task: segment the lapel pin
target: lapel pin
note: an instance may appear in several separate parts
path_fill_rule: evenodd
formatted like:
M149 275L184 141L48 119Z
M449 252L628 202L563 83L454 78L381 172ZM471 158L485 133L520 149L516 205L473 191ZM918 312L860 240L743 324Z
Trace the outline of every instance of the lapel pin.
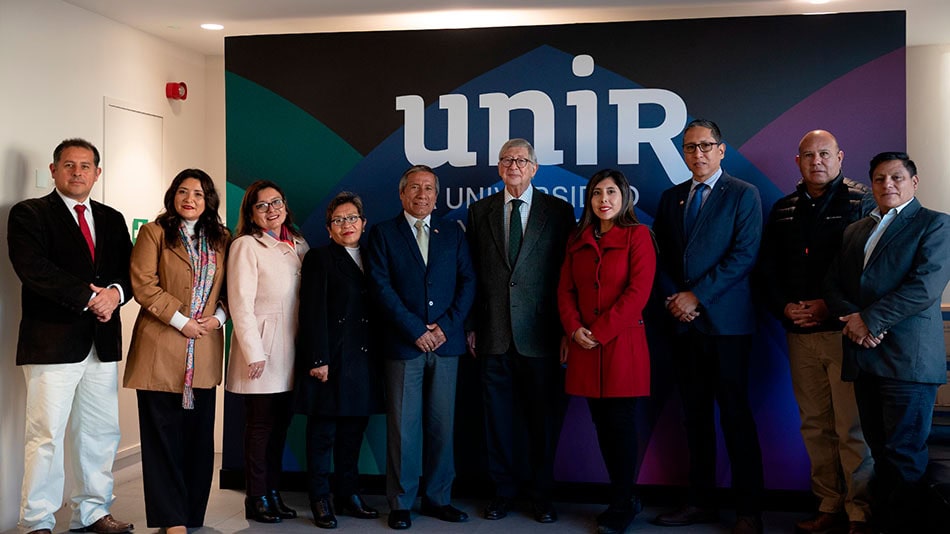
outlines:
M433 229L433 232L437 234L439 233L439 231L436 227L436 229Z

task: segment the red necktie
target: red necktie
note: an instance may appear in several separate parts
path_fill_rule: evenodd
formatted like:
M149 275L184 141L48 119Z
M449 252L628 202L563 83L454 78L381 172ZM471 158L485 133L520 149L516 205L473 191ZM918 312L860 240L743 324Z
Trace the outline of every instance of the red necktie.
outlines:
M77 204L74 208L77 213L79 227L87 243L90 253L92 259L95 260L95 246L90 229L84 215L86 208L87 207L81 204Z

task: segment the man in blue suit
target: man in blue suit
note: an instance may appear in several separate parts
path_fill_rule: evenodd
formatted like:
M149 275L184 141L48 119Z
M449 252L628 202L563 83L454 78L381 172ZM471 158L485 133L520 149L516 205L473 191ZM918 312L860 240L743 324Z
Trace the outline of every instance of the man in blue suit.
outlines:
M713 497L716 464L714 402L718 401L723 432L732 469L732 482L736 495L737 520L733 533L762 533L760 496L763 486L761 454L755 422L748 401L748 367L755 320L749 278L757 256L762 228L762 208L756 188L723 172L720 165L726 150L717 124L707 120L694 120L686 126L683 142L685 160L693 178L662 193L653 228L659 249L660 267L659 285L669 314L674 364L684 409L690 465L690 491L686 507L657 516L655 523L669 527L719 521Z
M387 420L387 497L391 510L387 523L394 529L411 528L410 511L418 493L421 475L424 489L421 513L451 522L467 521L468 515L450 504L451 490L455 475L453 448L455 397L459 356L466 352L464 323L475 297L475 277L466 239L460 225L432 217L439 191L439 181L432 168L417 164L406 171L399 181L399 193L404 211L392 219L376 225L370 233L368 263L370 277L383 315L383 345L386 356L385 369Z
M875 476L871 483L873 518L878 529L888 532L925 532L921 480L928 463L927 439L930 431L937 386L946 382L946 353L940 307L941 295L950 278L950 215L923 208L914 196L919 182L915 163L903 152L884 152L871 159L870 176L877 208L870 215L846 227L840 253L828 273L826 298L830 311L844 322L842 379L853 381L863 431L875 462Z

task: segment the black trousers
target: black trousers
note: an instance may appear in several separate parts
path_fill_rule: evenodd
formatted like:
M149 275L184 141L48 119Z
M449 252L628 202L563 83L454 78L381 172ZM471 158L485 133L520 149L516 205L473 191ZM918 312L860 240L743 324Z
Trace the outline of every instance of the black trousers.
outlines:
M247 496L263 496L270 490L279 490L283 456L287 432L292 416L293 391L269 394L245 394L245 422L244 445L246 486Z
M213 437L216 396L213 389L194 389L194 410L182 409L182 394L177 393L137 390L145 505L148 528L163 528L183 525L189 528L197 528L203 525L213 477L214 451Z
M330 477L332 456L336 482L334 492L337 497L344 498L359 492L359 482L358 461L364 433L368 423L369 416L329 417L310 415L307 420L306 441L308 489L311 502L328 495L331 490Z
M563 371L553 354L551 358L531 358L520 355L512 348L506 354L480 356L482 367L482 381L489 474L495 484L497 496L512 498L516 497L522 484L532 500L542 502L550 500L553 483L553 468L558 438L566 407L566 396L563 392Z
M623 397L621 398L587 398L588 405L597 434L599 447L607 469L610 481L610 506L621 507L630 506L633 497L637 473L638 443L637 426L635 421L638 397Z
M751 335L721 336L703 334L693 330L674 338L673 345L676 371L683 403L689 452L690 504L706 507L713 506L713 492L716 486L716 456L715 402L719 405L720 421L731 466L732 485L735 492L737 513L741 515L758 515L761 510L761 494L764 484L761 452L755 423L748 400L749 362L751 347Z

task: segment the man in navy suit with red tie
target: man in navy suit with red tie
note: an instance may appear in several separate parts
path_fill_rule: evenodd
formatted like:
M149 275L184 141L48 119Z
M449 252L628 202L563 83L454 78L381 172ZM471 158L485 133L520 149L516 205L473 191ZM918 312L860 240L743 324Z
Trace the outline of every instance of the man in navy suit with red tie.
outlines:
M759 499L763 486L763 472L757 431L748 400L749 362L755 319L749 279L759 249L763 215L757 188L729 175L720 168L726 150L717 124L707 120L694 120L686 126L683 138L684 157L693 178L667 190L661 196L653 228L659 250L659 285L666 303L672 339L673 359L683 403L689 452L689 495L686 507L657 516L655 523L669 527L719 521L714 496L716 469L714 402L719 404L720 420L732 471L732 485L736 495L737 520L732 534L762 534Z
M121 358L121 328L118 308L132 295L129 280L130 236L121 213L88 197L100 175L99 152L93 144L81 139L66 139L55 149L50 169L56 189L45 197L25 200L13 206L9 214L8 239L10 260L22 284L22 315L19 331L16 362L23 369L27 386L26 413L25 464L19 526L32 534L49 534L55 526L54 514L62 503L64 484L64 446L70 449L75 480L70 502L72 513L70 527L73 531L118 534L130 531L133 525L114 519L109 512L113 497L112 467L120 436L117 391L117 363Z

